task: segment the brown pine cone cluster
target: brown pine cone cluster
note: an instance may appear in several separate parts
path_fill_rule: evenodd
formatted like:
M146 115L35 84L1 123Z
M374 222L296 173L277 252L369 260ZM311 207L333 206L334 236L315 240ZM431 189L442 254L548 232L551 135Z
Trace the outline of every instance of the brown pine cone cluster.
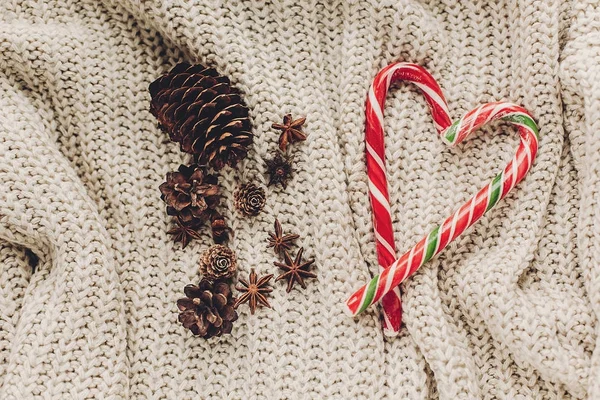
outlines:
M200 64L192 65L182 62L150 84L149 90L152 97L150 111L158 120L162 129L169 134L171 140L179 143L182 151L193 154L197 163L201 165L207 165L216 170L220 170L226 165L233 167L242 159L246 157L249 147L253 141L248 110L239 92L232 87L228 78L219 74L215 69L206 67Z
M216 244L205 250L200 259L199 266L202 279L199 285L187 285L184 290L186 297L178 300L179 316L179 321L195 335L206 338L231 333L232 325L238 316L235 310L236 298L232 297L229 279L235 274L237 267L237 258L233 251L228 247Z
M230 333L238 315L235 308L247 302L253 315L258 306L270 307L267 297L272 290L269 284L273 277L271 273L260 278L252 268L247 280L240 278L237 288L241 295L237 300L232 296L229 279L236 275L237 257L231 249L221 244L227 241L232 232L223 216L217 210L220 200L218 177L208 171L219 171L226 166L235 167L246 157L253 140L249 111L238 90L232 87L228 78L205 66L180 63L150 84L149 90L151 97L150 111L157 118L160 127L183 151L192 155L194 162L190 165L181 165L178 170L167 174L166 179L160 186L161 198L167 205L167 214L173 216L175 225L168 233L185 247L190 241L201 237L199 229L210 223L214 244L200 256L199 269L203 277L198 285L187 285L184 290L186 297L178 300L179 321L195 335L208 338ZM290 113L283 117L283 122L273 124L272 128L280 131L278 152L266 164L269 177L268 186L280 184L284 190L294 171L291 158L287 153L290 146L308 139L302 128L307 118L302 117L294 119ZM287 292L291 290L295 283L305 288L305 279L317 277L309 269L315 260L303 260L303 248L299 249L295 258L288 253L298 235L284 234L281 225L275 221L275 232L270 235L269 246L274 248L275 253L284 257L284 262L276 262L275 266L283 271L276 280L287 280ZM263 188L252 183L242 184L234 194L234 206L244 216L256 216L265 208L266 194Z
M168 173L165 182L160 185L161 199L167 204L167 214L175 217L175 227L168 232L174 236L174 240L182 243L184 248L191 239L199 239L198 231L206 222L210 221L215 241L219 243L227 240L229 230L222 215L216 210L220 200L217 176L208 174L206 169L196 164L189 165L180 165L178 171Z
M215 243L222 243L227 240L231 231L228 227L224 217L216 210L219 200L219 190L216 176L207 173L208 168L218 171L227 165L234 167L246 156L253 139L248 109L238 90L231 86L230 80L212 68L208 68L200 64L194 65L180 63L150 84L149 91L151 96L150 111L157 118L160 128L167 133L172 141L179 143L181 150L193 155L195 163L189 166L182 165L177 172L168 173L166 181L160 187L162 198L167 204L167 213L175 217L175 227L169 231L175 241L181 242L184 247L192 240L200 237L198 230L209 221Z

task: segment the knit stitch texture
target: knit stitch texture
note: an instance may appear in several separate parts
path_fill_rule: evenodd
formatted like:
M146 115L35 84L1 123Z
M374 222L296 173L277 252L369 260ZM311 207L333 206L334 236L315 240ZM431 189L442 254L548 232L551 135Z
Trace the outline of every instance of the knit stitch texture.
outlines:
M597 1L517 0L271 0L3 0L0 4L0 399L592 399L600 399L600 86L600 8ZM415 62L427 68L442 85L454 119L483 102L506 99L530 109L541 127L540 153L529 175L506 199L402 285L405 327L397 338L383 337L378 306L353 319L343 314L343 300L377 270L364 158L364 104L368 87L377 70L393 61ZM197 263L200 253L212 243L208 229L184 250L166 235L171 223L159 198L158 184L185 159L149 113L148 83L180 61L201 62L216 68L244 92L254 126L255 144L239 170L225 169L221 176L224 197L222 210L236 233L231 242L244 277L254 267L259 275L277 272L265 242L275 217L297 234L319 277L287 295L280 281L269 300L274 309L260 309L253 317L244 306L230 336L208 340L194 337L178 324L176 303L187 283L198 283ZM385 119L391 200L398 251L405 251L492 177L512 156L519 140L513 127L495 123L455 149L447 149L438 137L425 102L414 86L400 84L388 96ZM298 171L286 189L269 188L266 208L257 218L243 218L233 210L233 193L240 182L266 183L264 160L277 148L277 133L270 128L287 113L307 116L307 141L293 146ZM34 271L29 250L40 258Z

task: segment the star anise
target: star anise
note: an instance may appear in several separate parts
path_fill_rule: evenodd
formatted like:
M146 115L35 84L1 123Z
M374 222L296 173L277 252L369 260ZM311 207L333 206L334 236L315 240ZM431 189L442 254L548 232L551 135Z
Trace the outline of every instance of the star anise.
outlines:
M267 167L267 171L269 175L269 179L268 186L279 184L285 189L288 181L294 171L291 159L283 156L278 152L273 158L265 161Z
M176 242L181 242L184 249L192 239L200 239L201 237L197 230L198 227L188 224L184 223L180 218L175 218L176 226L168 231L167 233L173 236L173 240Z
M314 259L303 262L302 257L304 249L300 248L294 261L288 252L289 251L284 251L284 259L285 263L276 262L273 264L283 270L284 272L276 278L276 281L287 279L288 283L286 291L289 293L293 287L294 283L297 282L304 288L306 288L304 278L316 278L316 274L308 271L308 268L314 263Z
M284 251L290 250L291 246L295 240L299 238L299 235L295 234L289 234L283 235L282 227L279 221L276 218L274 225L274 232L269 234L268 244L267 248L272 248L276 254L280 254Z
M268 293L272 292L272 288L268 287L269 281L273 278L273 274L266 275L258 279L254 269L251 269L248 281L240 278L239 280L240 286L236 286L236 288L242 295L238 297L237 301L235 303L234 308L237 308L239 305L248 302L251 314L253 315L259 303L260 304L266 307L271 308L266 296Z
M286 151L287 145L297 142L306 140L307 136L303 133L301 129L307 118L304 117L293 120L291 114L286 114L283 119L283 124L272 124L273 129L281 130L282 132L279 138L279 146L282 151Z

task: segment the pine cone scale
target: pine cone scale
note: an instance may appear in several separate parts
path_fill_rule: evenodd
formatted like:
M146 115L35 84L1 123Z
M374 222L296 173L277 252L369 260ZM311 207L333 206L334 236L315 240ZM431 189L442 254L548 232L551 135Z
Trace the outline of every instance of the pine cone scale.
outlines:
M206 320L216 328L220 328L224 320L220 317L219 312L217 309L213 307L208 310L205 315Z
M192 308L194 305L193 301L189 298L182 298L177 301L177 305L180 311L183 311L189 308Z
M224 321L224 322L221 329L223 334L229 334L232 332L233 324L233 323L228 321Z
M221 314L225 321L235 321L236 318L237 320L237 315L233 306L229 305L223 305L221 309Z
M227 297L221 294L217 294L213 299L214 304L218 307L221 308L225 306L227 302Z
M197 323L198 319L194 312L192 311L183 311L179 316L179 320L186 329L190 329Z
M231 293L231 289L229 285L225 282L218 282L214 284L215 291L220 295L224 296L226 299Z
M173 208L177 211L181 211L187 207L191 206L193 205L191 199L187 196L183 194L177 194L176 197Z

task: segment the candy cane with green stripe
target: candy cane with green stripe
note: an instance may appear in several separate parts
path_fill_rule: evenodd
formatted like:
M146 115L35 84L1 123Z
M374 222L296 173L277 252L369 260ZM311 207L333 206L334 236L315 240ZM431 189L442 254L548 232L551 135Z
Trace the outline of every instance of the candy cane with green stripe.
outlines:
M380 70L374 79L368 93L365 109L366 118L365 131L366 159L369 188L369 194L373 215L373 221L378 261L381 272L396 260L396 251L389 199L388 183L386 175L385 158L383 108L388 90L393 83L400 80L410 82L417 86L422 92L428 103L439 133L451 125L444 96L439 86L431 74L419 65L407 63L394 63ZM381 299L384 331L389 337L395 335L400 331L402 318L401 295L397 286Z
M532 164L538 150L538 127L529 112L520 106L504 102L496 102L482 105L469 112L441 133L442 138L448 145L458 144L482 126L491 121L500 119L511 123L517 127L521 139L515 155L502 171L487 185L449 217L439 226L435 227L432 231L379 275L353 293L346 302L347 309L351 315L356 315L377 301L411 275L420 267L440 252L451 242L477 221L503 198L525 177Z

